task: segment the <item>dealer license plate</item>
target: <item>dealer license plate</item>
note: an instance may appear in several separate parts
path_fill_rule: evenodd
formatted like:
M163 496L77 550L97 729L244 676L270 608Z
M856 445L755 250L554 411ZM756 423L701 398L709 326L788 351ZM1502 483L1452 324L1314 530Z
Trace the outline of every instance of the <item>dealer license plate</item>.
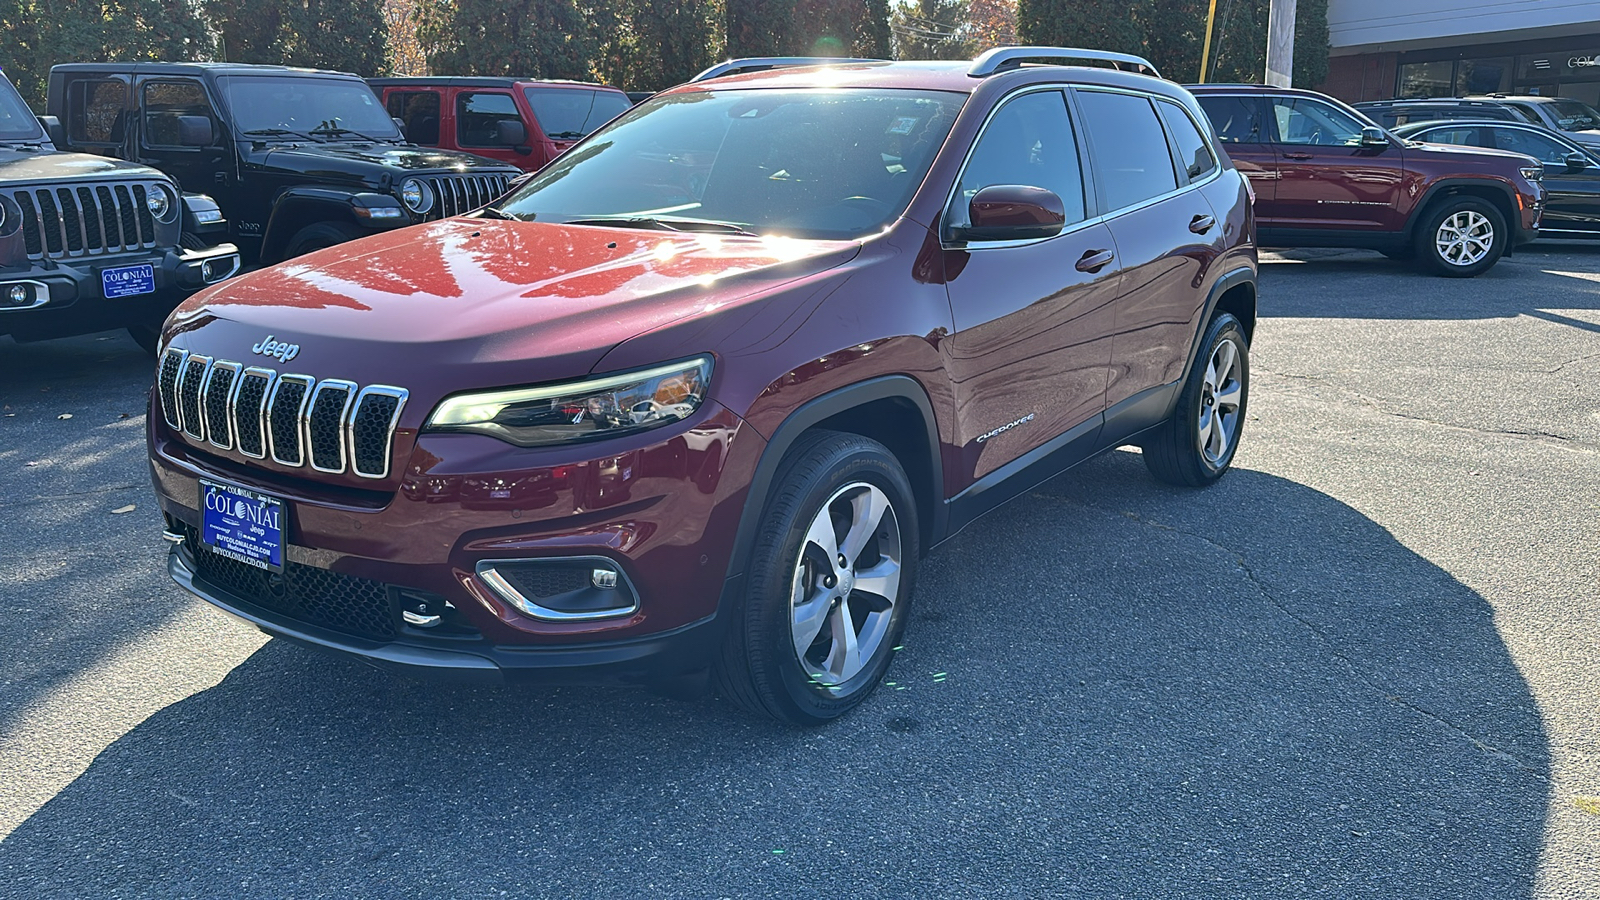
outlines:
M154 293L156 289L153 265L146 264L105 269L101 271L103 294L107 299L112 299Z
M202 543L212 551L233 560L267 570L281 571L283 567L283 544L284 504L281 499L230 485L201 481L202 515Z

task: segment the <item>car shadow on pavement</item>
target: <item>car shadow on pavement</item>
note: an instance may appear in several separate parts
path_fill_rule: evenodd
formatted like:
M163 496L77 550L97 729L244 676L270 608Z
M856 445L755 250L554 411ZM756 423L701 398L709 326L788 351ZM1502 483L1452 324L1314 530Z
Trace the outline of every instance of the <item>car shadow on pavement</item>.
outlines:
M1090 462L984 519L927 558L904 648L881 692L839 724L806 732L757 721L714 699L675 701L623 689L470 688L411 681L272 641L218 684L150 717L102 753L90 768L0 844L0 881L24 896L720 896L1230 896L1519 897L1532 893L1545 824L1549 762L1543 723L1482 598L1351 507L1319 491L1257 471L1237 470L1205 492L1178 491L1151 482L1134 452L1116 452Z
M1600 276L1595 275L1600 259L1600 242L1542 242L1524 248L1475 279L1452 279L1435 276L1408 262L1390 260L1372 251L1327 249L1273 251L1262 255L1262 316L1285 317L1433 320L1507 318L1524 315L1599 333L1600 325L1553 312L1562 309L1600 310Z

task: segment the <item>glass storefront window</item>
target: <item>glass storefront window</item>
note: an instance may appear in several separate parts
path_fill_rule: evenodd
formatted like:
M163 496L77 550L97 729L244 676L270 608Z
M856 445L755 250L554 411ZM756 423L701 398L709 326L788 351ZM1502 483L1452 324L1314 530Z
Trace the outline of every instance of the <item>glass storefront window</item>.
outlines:
M1399 68L1399 86L1398 97L1403 98L1422 98L1450 96L1452 92L1454 62L1449 60L1402 64Z
M1486 59L1463 59L1457 64L1454 82L1454 97L1507 92L1511 87L1512 58L1506 57Z

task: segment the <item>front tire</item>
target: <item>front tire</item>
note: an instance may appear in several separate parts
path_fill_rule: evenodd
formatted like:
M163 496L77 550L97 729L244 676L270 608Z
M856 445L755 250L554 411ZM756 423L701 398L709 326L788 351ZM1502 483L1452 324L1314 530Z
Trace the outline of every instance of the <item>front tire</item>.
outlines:
M1206 329L1196 361L1170 417L1143 443L1143 458L1150 473L1160 481L1181 486L1202 487L1222 477L1230 465L1238 447L1247 408L1249 379L1249 345L1239 319L1225 312L1217 314Z
M882 681L905 623L920 550L916 508L909 482L899 462L882 444L857 435L817 431L802 438L781 463L750 560L747 599L731 625L715 674L722 693L749 711L796 725L817 725L835 719L859 705Z
M1428 211L1417 232L1414 248L1421 263L1429 272L1446 277L1476 277L1491 268L1503 254L1510 236L1503 216L1493 205L1482 199L1469 196L1459 196L1439 203Z
M355 226L343 222L330 221L311 224L296 232L288 244L285 258L292 258L349 241L361 236L363 232Z

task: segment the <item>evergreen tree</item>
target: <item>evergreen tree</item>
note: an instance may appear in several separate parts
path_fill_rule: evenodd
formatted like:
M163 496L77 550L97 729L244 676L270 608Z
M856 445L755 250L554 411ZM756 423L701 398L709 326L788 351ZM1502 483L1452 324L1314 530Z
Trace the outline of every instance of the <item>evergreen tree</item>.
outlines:
M419 38L426 47L430 68L435 73L453 75L514 75L519 77L593 79L595 63L604 48L589 17L571 0L436 0L420 9Z
M971 36L969 0L914 0L898 4L890 15L897 59L964 59L972 57L974 48Z
M382 0L208 0L204 9L219 34L219 54L224 60L249 63L279 64L348 71L368 77L388 71L387 27Z
M734 58L788 55L791 31L794 19L796 0L726 0L726 43L728 56Z
M212 39L194 7L184 0L125 0L112 4L79 0L4 0L0 5L0 54L7 74L34 108L43 111L49 68L58 63L107 60L185 60L209 57L213 50Z

